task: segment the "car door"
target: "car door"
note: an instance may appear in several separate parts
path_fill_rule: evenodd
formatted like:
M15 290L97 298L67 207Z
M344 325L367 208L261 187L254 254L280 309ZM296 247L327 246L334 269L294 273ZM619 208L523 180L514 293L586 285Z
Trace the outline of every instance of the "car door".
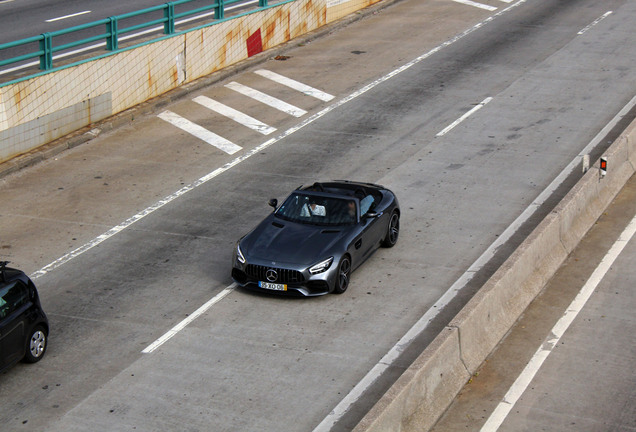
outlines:
M14 281L9 283L0 289L0 350L1 356L0 363L0 369L19 360L24 356L26 329L28 311L30 303L27 286L20 281Z
M353 248L351 253L352 257L352 264L354 268L359 266L376 248L380 237L378 233L381 225L378 222L379 217L372 217L365 215L359 219L357 226L357 234L352 242Z

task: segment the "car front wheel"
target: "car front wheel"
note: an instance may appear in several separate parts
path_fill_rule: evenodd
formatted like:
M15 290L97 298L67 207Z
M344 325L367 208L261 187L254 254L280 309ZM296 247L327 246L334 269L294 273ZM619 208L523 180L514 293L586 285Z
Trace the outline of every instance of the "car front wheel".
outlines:
M342 294L347 290L349 283L351 271L351 262L349 256L345 255L346 256L342 257L338 266L338 272L336 281L336 285L334 289L334 294Z
M46 351L47 345L47 334L45 328L42 326L36 326L31 333L30 337L26 343L26 353L24 359L25 362L30 363L34 363L40 360L44 355Z
M395 210L391 215L385 237L382 243L383 246L388 248L392 247L397 243L399 235L399 228L400 230L399 221L399 213Z

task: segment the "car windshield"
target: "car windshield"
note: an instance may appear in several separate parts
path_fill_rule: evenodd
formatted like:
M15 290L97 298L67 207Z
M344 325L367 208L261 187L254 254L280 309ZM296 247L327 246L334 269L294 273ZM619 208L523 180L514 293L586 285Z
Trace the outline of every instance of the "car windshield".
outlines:
M319 195L312 195L300 193L294 193L288 197L276 212L276 216L286 220L295 222L318 225L346 225L355 223L357 215L356 201L352 199L328 197Z

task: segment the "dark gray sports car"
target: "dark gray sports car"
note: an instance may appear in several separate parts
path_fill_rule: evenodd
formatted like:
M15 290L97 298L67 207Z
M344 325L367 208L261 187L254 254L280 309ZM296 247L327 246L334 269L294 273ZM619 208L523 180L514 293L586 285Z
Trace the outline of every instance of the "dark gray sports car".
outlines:
M307 296L315 296L330 293L343 293L348 287L351 272L368 258L379 246L392 247L398 241L400 211L397 199L391 191L379 185L347 181L334 181L297 188L279 207L276 198L269 201L275 211L263 220L256 228L240 239L234 251L232 277L241 286L269 292L292 293Z

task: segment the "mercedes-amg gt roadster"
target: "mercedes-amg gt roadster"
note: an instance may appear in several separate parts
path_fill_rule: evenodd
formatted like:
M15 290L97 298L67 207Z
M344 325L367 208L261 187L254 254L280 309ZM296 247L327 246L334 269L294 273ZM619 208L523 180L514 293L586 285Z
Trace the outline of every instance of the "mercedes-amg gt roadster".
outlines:
M348 289L351 272L365 261L379 246L393 247L398 240L400 212L398 200L391 191L379 185L348 181L333 181L297 188L279 207L276 198L268 202L275 210L250 232L239 240L234 251L232 277L240 286L268 292L315 296L330 293L343 293Z

